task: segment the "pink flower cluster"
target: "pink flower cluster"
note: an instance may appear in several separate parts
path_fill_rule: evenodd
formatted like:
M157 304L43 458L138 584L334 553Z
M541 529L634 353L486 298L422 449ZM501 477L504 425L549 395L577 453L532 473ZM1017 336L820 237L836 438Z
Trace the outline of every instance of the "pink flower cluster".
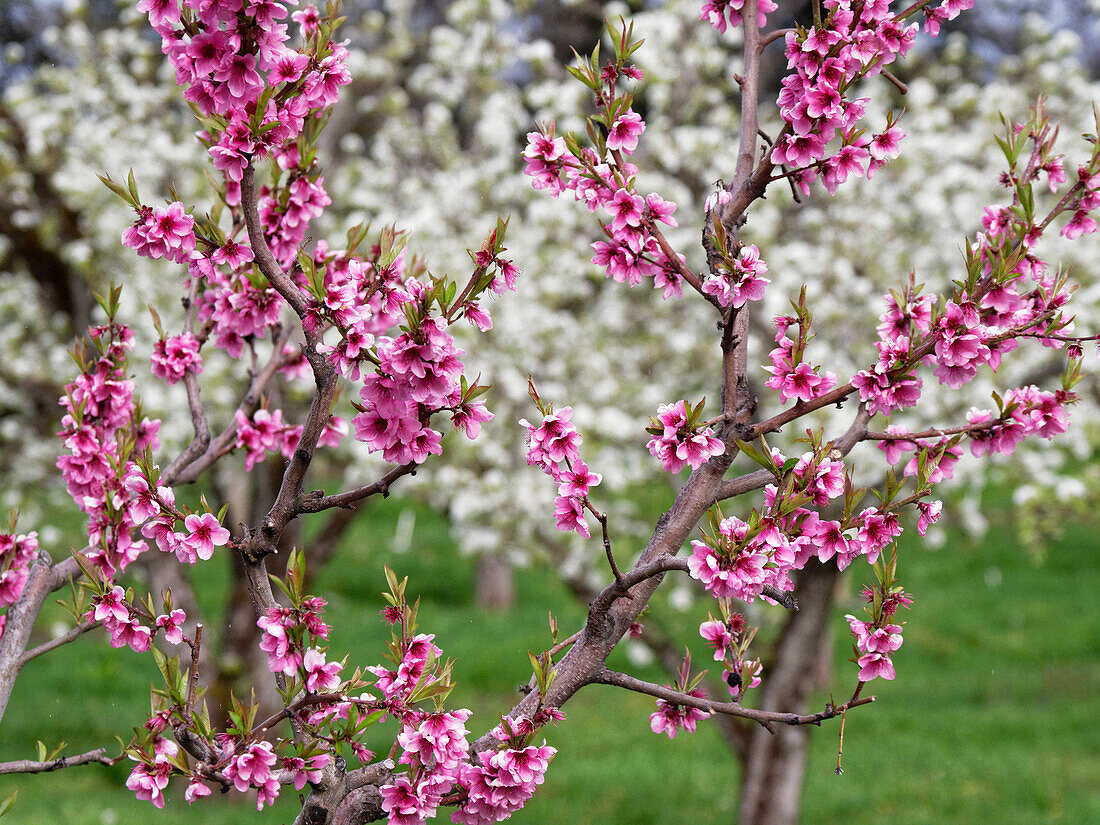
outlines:
M519 423L527 428L528 450L526 456L527 464L539 466L559 484L558 495L555 500L555 514L558 530L573 531L590 538L590 530L584 515L585 505L590 488L600 484L601 475L591 472L580 456L579 447L583 439L571 421L572 407L564 407L559 412L547 411L538 427L524 420Z
M275 0L217 0L183 0L190 14L187 26L182 23L179 0L139 0L138 10L149 13L151 25L162 37L162 49L176 70L176 84L187 87L183 95L205 116L218 116L227 123L220 136L210 136L208 145L215 167L223 171L229 181L239 182L248 155L262 156L295 140L310 115L335 103L339 87L351 81L345 65L348 51L338 44L326 44L327 56L318 59L319 43L308 39L300 52L285 46L290 34L283 20L287 14L286 3ZM276 92L264 99L265 108L258 115L259 133L252 132L253 113L268 88Z
M549 763L556 754L556 748L544 745L481 751L476 764L461 763L460 786L466 790L467 798L452 815L452 821L466 825L489 825L506 819L525 804L543 782Z
M160 339L155 344L151 361L153 375L164 380L170 385L179 382L187 373L202 374L202 360L199 350L199 342L189 331L179 335Z
M367 444L372 451L382 451L384 460L401 465L408 462L423 463L430 454L440 455L442 434L426 424L433 412L458 406L461 401L462 350L457 348L443 321L428 317L415 330L401 333L397 338L381 337L377 342L378 371L367 376L360 391L364 409L353 420L357 438ZM479 403L467 406L469 421L476 422L475 433L480 430L480 423L493 417Z
M905 134L891 122L883 132L867 137L858 122L864 117L867 98L849 99L847 93L856 79L877 74L912 47L918 28L916 23L907 25L890 11L890 0L872 0L858 4L849 0L825 0L826 19L821 26L786 34L786 53L791 74L784 78L778 104L788 132L777 141L772 153L773 162L800 170L794 179L806 194L819 173L827 190L832 193L851 176L869 175L898 153L898 144ZM961 10L972 7L974 0L948 0L929 12L938 21L955 17ZM841 138L838 149L829 148L838 134Z
M137 210L138 216L134 223L122 236L122 242L140 255L154 259L165 258L181 263L187 262L196 246L196 237L194 231L194 219L186 213L182 202L173 202L164 209L154 210L150 207L144 206Z
M37 557L39 548L36 531L25 534L0 533L0 608L5 608L17 601L22 594L29 576L30 566ZM0 616L0 639L3 635L5 616Z
M706 0L700 12L699 19L708 22L720 33L725 33L728 27L735 27L741 24L744 5L744 0ZM758 0L757 13L757 28L763 28L766 24L766 15L776 10L779 6L772 0Z
M659 435L653 434L647 445L649 452L661 461L665 472L677 473L686 465L696 469L712 457L723 454L726 449L721 440L715 437L712 429L707 427L700 430L689 426L686 401L682 400L670 405L658 405L657 420L662 429Z
M332 759L331 755L322 753L314 755L307 760L299 756L291 757L283 757L281 766L282 770L290 774L295 789L301 791L307 783L318 783L322 778L324 769Z
M524 717L518 720L506 719L492 733L505 746L497 750L485 750L473 761L465 725L471 714L470 710L423 712L410 705L414 690L422 690L444 675L433 670L442 653L428 633L406 638L407 609L403 605L382 612L387 622L402 621L400 637L395 632L394 643L400 660L395 671L380 666L367 669L377 677L375 685L382 693L384 709L401 720L402 726L396 741L401 750L400 763L409 766L408 772L381 788L382 804L391 825L419 825L434 817L445 796L454 789L465 792L464 800L452 818L455 822L488 823L501 821L523 805L542 781L554 748L527 746L538 724L564 717L553 708L538 714L536 723Z
M404 727L397 740L403 751L399 761L410 766L410 773L381 788L382 804L391 825L413 825L434 817L445 794L460 781L461 769L469 751L468 732L464 724L471 714L469 710L461 709L456 711L421 715L412 712L406 715Z
M822 519L817 511L799 507L780 517L783 507L774 484L764 488L768 514L751 513L748 522L734 516L723 519L713 540L692 542L693 553L688 561L690 575L703 583L705 589L717 598L734 598L750 603L769 585L783 592L793 590L790 573L802 568L812 556L823 562L834 558L842 571L858 556L865 556L870 563L876 562L882 550L903 531L897 513L870 507L844 522ZM844 493L844 466L842 462L825 459L808 452L798 460L792 472L797 482L790 495L808 495L815 506L823 507ZM783 463L780 455L777 467Z
M650 726L652 731L657 734L664 733L671 739L682 729L690 733L695 733L697 722L709 719L710 713L690 706L673 704L663 699L656 699L657 710L650 715ZM701 690L696 690L689 691L689 695L699 698L706 698Z
M570 154L563 138L553 136L553 129L529 133L525 152L526 170L535 189L546 189L554 198L567 189L592 212L602 208L610 219L603 227L608 240L595 242L592 262L604 269L608 278L634 286L651 277L654 287L662 289L665 298L681 295L680 260L672 260L654 233L655 223L678 225L672 215L677 206L654 192L642 197L635 190L636 165L622 159L621 153L629 154L635 149L644 124L639 115L628 108L615 119L609 131L607 146L612 153L610 161L603 160L591 149L582 148L577 155Z
M275 410L273 414L266 409L258 409L250 420L239 408L235 414L237 429L236 446L246 450L246 470L251 471L256 464L262 462L269 451L279 451L285 458L290 458L300 439L302 428L285 424L282 418L282 410Z
M1009 390L1002 399L1003 411L998 416L989 410L971 407L966 416L970 426L965 433L970 442L970 452L976 457L996 453L1011 455L1022 440L1032 435L1038 435L1049 440L1067 430L1069 423L1067 405L1077 398L1066 390L1044 391L1032 385L1027 387ZM914 453L903 470L905 477L918 475L920 453L925 450L929 458L925 468L930 484L952 477L953 468L961 453L959 447L947 447L946 437L936 439L904 438L908 431L904 425L889 425L885 434L895 437L880 439L878 446L890 464L896 464L906 453ZM922 512L925 519L930 517Z
M1097 222L1089 213L1100 209L1100 171L1091 171L1085 167L1080 167L1078 171L1078 178L1084 187L1085 192L1078 202L1070 221L1059 231L1062 236L1072 240L1087 234L1095 233L1098 227ZM1051 189L1055 188L1058 178L1056 173L1050 175ZM1065 180L1064 172L1061 173L1061 181Z
M893 293L886 296L887 309L881 316L877 330L879 338L875 345L880 356L872 369L859 372L852 378L852 384L859 392L862 401L868 402L868 408L871 413L881 412L888 415L893 411L907 408L915 404L920 397L923 380L907 369L909 354L921 341L921 337L930 331L932 319L932 297L906 293L900 305Z
M294 676L305 670L303 681L311 681L315 687L309 689L328 690L339 671L341 666L325 663L323 654L306 644L306 632L315 639L327 639L330 627L321 620L326 601L320 597L310 596L303 599L298 608L274 607L256 621L262 632L259 648L268 654L268 667L271 672Z
M140 473L126 449L132 443L134 450L156 449L160 422L147 419L137 422L133 383L126 377L126 353L133 347L133 332L125 326L111 323L90 329L88 333L99 350L99 357L86 361L87 352L80 354L85 366L74 382L66 386L66 395L59 401L65 411L59 436L70 453L60 456L57 462L69 494L80 509L88 515L87 534L90 548L85 554L108 580L148 548L133 536L142 519L134 492Z
M134 792L138 800L149 801L157 808L163 808L165 804L163 790L167 787L173 768L173 760L178 754L178 746L171 740L158 736L153 739L153 749L151 753L142 753L140 760L132 754L130 758L139 761L126 781L127 788Z
M992 284L973 300L963 291L948 300L938 316L933 315L931 297L906 295L900 304L894 295L886 295L887 309L880 318L878 347L879 357L873 369L858 372L851 380L871 412L889 413L912 406L919 399L922 382L912 371L916 364L909 355L929 342L933 351L923 357L941 383L955 389L973 380L981 366L987 365L996 372L1004 354L1016 348L1021 330L1041 337L1045 326L1038 318L1065 305L1069 297L1064 284L1046 271L1045 264L1027 253L1011 274L1029 275ZM994 243L1008 229L987 215L987 235L980 239L979 252L983 262L991 266L1000 253ZM1044 345L1062 347L1059 341L1043 339ZM1038 232L1028 235L1028 243L1038 242Z
M764 289L771 281L761 276L767 271L767 264L760 258L758 248L754 245L743 247L735 259L732 270L719 275L709 274L703 282L702 291L715 296L722 307L740 308L748 301L758 301L764 297Z
M1005 413L994 423L992 412L973 408L966 415L970 423L992 422L990 427L971 433L971 453L976 456L994 453L1011 454L1020 441L1030 435L1038 435L1049 440L1067 430L1069 422L1065 404L1072 399L1066 391L1043 391L1033 385L1008 391L1004 397Z
M779 392L781 404L795 397L800 401L810 401L823 395L836 386L837 378L830 370L822 372L820 366L815 367L803 360L805 348L810 336L806 332L807 323L803 318L796 319L781 315L774 320L777 330L776 339L777 347L769 353L770 366L764 368L771 376L764 385ZM797 321L798 331L798 341L787 337L788 328Z
M405 643L401 660L394 671L377 665L367 669L378 678L374 685L382 692L386 704L396 713L404 713L405 703L420 680L429 664L438 660L442 655L442 650L433 643L434 634L418 634Z
M91 618L102 623L111 634L111 645L116 648L128 646L136 652L144 652L149 650L152 637L152 631L133 618L122 587L117 585L106 589L104 593L93 597L92 604Z
M262 810L265 804L271 805L279 795L280 786L271 769L278 761L271 744L266 741L259 741L251 744L241 752L232 754L224 771L226 779L232 782L237 791L243 792L254 786L257 790L257 810Z
M741 657L741 650L737 644L739 636L745 625L744 618L741 614L733 614L728 622L711 619L700 624L699 631L701 636L713 650L713 660L725 664L723 677L732 698L738 699L743 695L745 690L758 687L761 682L763 669L760 660L745 661Z
M220 525L216 516L210 513L182 515L175 508L174 492L170 489L158 486L155 494L150 488L146 479L136 472L128 476L126 486L131 495L131 511L137 520L145 521L142 532L145 537L154 539L161 551L175 554L180 562L193 565L200 559L208 560L212 557L214 548L226 545L231 537L229 531ZM176 531L175 524L182 519L185 532Z
M902 641L902 626L894 624L887 624L877 627L871 623L858 620L853 615L845 615L846 619L849 623L851 632L856 638L856 646L859 653L858 664L860 668L858 679L863 682L879 677L892 681L896 674L889 654L901 647Z

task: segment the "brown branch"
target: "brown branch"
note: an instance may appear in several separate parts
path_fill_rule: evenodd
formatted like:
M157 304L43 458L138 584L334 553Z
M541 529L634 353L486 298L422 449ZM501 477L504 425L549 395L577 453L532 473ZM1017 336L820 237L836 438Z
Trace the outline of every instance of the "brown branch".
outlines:
M88 631L100 626L100 621L86 622L82 622L63 634L24 652L19 660L19 668L23 667L30 661L38 657L74 640Z
M223 456L235 449L237 427L235 415L238 411L247 417L252 415L259 406L264 391L285 360L282 355L282 350L292 331L288 328L273 340L273 351L271 357L263 369L251 382L248 390L238 406L231 421L211 442L201 455L187 462L181 462L179 458L171 464L162 476L162 482L169 487L192 483L207 469Z
M186 698L183 713L183 719L190 723L191 717L197 695L199 676L199 666L202 638L203 625L200 623L196 625L194 640L191 644L191 661Z
M271 285L287 302L299 317L304 320L309 312L310 303L308 298L282 269L267 243L259 215L255 187L255 173L251 159L244 168L241 183L241 206L244 216L251 248L255 258L255 263Z
M301 494L305 477L336 397L337 373L331 362L316 350L320 335L308 322L310 303L295 283L281 268L267 244L257 207L253 166L250 161L245 168L241 183L241 205L247 226L250 243L259 269L276 291L284 298L301 320L306 339L303 351L313 370L316 389L298 444L288 464L274 502L257 530L250 533L237 548L247 562L252 563L276 551L286 524L298 515L297 502Z
M595 676L592 683L610 685L653 696L675 705L691 707L714 714L720 713L752 720L766 726L777 723L791 725L819 725L822 721L839 716L849 709L874 702L876 697L857 698L841 705L827 705L823 711L812 714L799 714L747 708L736 702L721 702L689 695L668 687L643 681L623 673L609 670L605 668Z
M881 72L882 76L898 89L901 95L908 95L908 86L893 74L884 69Z
M723 482L716 496L716 501L737 497L762 488L776 480L776 475L764 469L760 469Z
M759 26L757 0L745 0L742 12L742 26L744 33L744 51L745 70L741 87L741 115L740 134L736 166L731 188L743 186L751 176L755 159L755 150L758 127L758 105L760 74L760 56L763 48Z
M994 419L987 422L979 422L947 428L930 428L922 431L905 433L867 432L863 435L863 440L894 441L902 441L937 438L941 439L953 435L964 434L994 428L1000 423L1002 419Z
M107 757L105 748L98 748L91 751L71 757L62 757L46 761L22 760L0 763L0 775L20 773L37 773L50 772L76 766L95 763L113 766L125 756Z
M763 37L761 41L761 47L765 47L778 40L785 38L787 34L792 34L797 32L797 30L793 28L783 28L771 32Z
M415 474L419 465L413 462L393 468L375 482L355 489L332 495L324 495L319 490L300 496L295 506L298 513L315 513L334 508L351 508L355 504L373 495L380 494L385 498L389 495L391 484L404 475Z

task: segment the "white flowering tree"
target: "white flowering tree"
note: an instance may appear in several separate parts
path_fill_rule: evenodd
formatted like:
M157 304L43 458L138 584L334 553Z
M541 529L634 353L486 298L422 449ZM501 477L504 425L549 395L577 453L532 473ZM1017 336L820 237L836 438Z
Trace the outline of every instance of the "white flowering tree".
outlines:
M1065 429L1065 407L1074 402L1080 343L1069 324L1067 281L1036 257L1051 226L1070 239L1095 231L1097 159L1088 144L1068 171L1043 110L999 137L1007 192L993 209L938 298L897 271L897 290L880 310L877 349L834 349L819 365L822 286L782 291L775 270L784 253L747 232L769 218L757 201L789 183L801 197L818 199L896 156L903 133L880 88L860 84L886 67L911 47L917 15L933 33L966 4L825 3L809 28L785 30L768 24L769 3L707 4L702 16L722 33L747 18L736 77L741 90L738 151L728 153L734 119L691 133L725 179L693 220L672 202L699 200L698 186L643 187L647 174L673 176L678 143L674 123L642 115L638 41L626 24L612 28L612 55L584 59L572 72L590 113L567 140L548 120L528 141L527 170L539 190L574 193L573 215L601 214L593 261L620 285L577 280L573 302L599 297L597 318L612 330L578 336L526 294L503 244L504 221L471 254L473 275L459 283L432 276L393 230L352 229L342 244L306 244L309 223L329 205L317 149L323 117L351 76L348 50L331 41L332 18L308 8L295 14L301 45L289 48L281 3L143 2L188 101L194 105L216 174L213 206L195 211L199 197L172 191L164 208L139 197L140 175L106 183L135 213L124 243L146 257L186 266L184 313L173 335L156 319L153 374L185 390L193 439L178 453L158 453L158 422L142 417L125 364L134 337L117 289L102 296L102 317L77 355L82 373L66 390L62 470L69 492L88 517L88 546L71 558L52 564L31 532L5 534L5 629L0 648L3 705L22 664L103 624L115 646L154 652L165 682L143 734L130 742L131 789L158 805L172 775L185 776L189 803L218 786L257 790L261 807L286 784L312 787L299 821L421 821L452 805L456 821L496 821L522 805L540 781L554 749L531 740L578 689L599 682L656 696L653 730L673 734L712 714L749 721L769 737L778 725L817 723L865 703L863 683L894 676L889 654L902 642L895 611L907 603L889 550L904 510L916 510L921 536L940 513L932 489L950 475L962 444L976 454L1012 452L1025 435L1053 436ZM587 625L534 658L530 693L473 743L466 711L443 709L453 673L428 635L418 633L403 581L390 574L391 665L362 669L328 661L322 599L304 591L304 551L293 555L276 602L265 565L295 521L383 493L440 449L443 419L474 439L487 419L482 385L465 371L452 331L463 320L484 331L493 309L499 339L526 324L559 351L574 347L599 378L626 365L643 373L710 342L711 354L675 389L712 395L711 411L652 386L650 452L665 471L693 470L638 558L622 547L632 532L628 506L599 497L616 467L582 444L577 425L629 431L640 410L617 416L592 396L588 419L571 415L575 375L529 364L539 387L503 370L493 381L530 393L527 460L553 477L554 502L531 519L583 537L566 572L592 595ZM202 633L167 592L141 597L114 579L150 547L184 566L230 551L258 614L256 637L279 695L279 708L260 722L256 705L234 701L225 727L202 711ZM816 580L825 605L835 574L863 556L876 567L866 617L850 617L860 668L852 699L808 714L766 677L757 702L745 698L762 676L739 605L766 599L794 611L797 579L805 609ZM700 631L724 667L726 697L703 693L686 661L671 685L653 685L605 668L606 657L632 627L666 574L686 573L717 599ZM174 488L196 483L234 449L242 451L249 469L270 452L283 452L288 465L261 518L234 536L223 525L224 507L177 505ZM345 380L358 391L354 436L393 468L334 494L304 492L314 459L350 433L334 403ZM1067 374L1055 392L1024 383L963 414L978 394L932 392L936 380L954 392L996 373L1041 343L1058 353ZM74 629L53 641L28 649L29 631L48 593L73 582ZM845 457L865 441L879 442L889 465L912 456L898 473L886 470L873 506L852 480ZM657 333L645 346L600 349L653 304L620 283L656 285L672 309L650 321ZM244 367L245 387L216 428L206 354L225 350L227 373ZM785 45L789 69L777 113L761 107L760 57ZM409 111L430 139L462 140L448 110L427 103ZM281 378L313 377L308 409L297 420L279 409ZM392 758L376 760L357 741L364 730L385 718L397 724ZM763 373L749 359L750 325L775 313L774 345ZM555 228L545 220L559 262L593 257L572 223ZM439 49L455 74L444 99L470 94L459 57L474 50L441 33ZM772 797L792 796L763 776L745 781L745 822ZM675 89L653 84L654 109L712 105ZM673 44L651 44L654 76L674 77ZM519 92L496 89L489 111L521 112ZM478 141L496 149L513 138L486 117ZM406 181L398 151L382 160L399 192ZM708 510L712 515L686 561L676 555ZM663 148L665 163L641 169L646 141ZM498 472L498 489L517 483L534 486L536 475ZM806 432L802 445L774 440L783 427ZM186 650L182 660L153 648L153 637ZM477 513L488 493L466 497L458 512ZM61 760L66 765L114 759L94 752ZM58 766L47 761L6 764L8 772ZM271 162L265 186L256 188L254 163ZM726 478L736 458L759 469ZM1045 203L1034 190L1038 180L1056 193ZM848 402L848 420L823 414ZM871 418L901 412L884 430ZM878 104L857 96L864 87L878 93ZM490 307L485 297L517 288ZM599 580L583 572L600 558Z

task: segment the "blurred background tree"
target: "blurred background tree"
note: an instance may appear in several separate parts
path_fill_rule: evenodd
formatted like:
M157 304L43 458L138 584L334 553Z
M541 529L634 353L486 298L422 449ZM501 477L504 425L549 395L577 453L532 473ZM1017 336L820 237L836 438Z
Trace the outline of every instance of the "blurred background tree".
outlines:
M698 24L698 2L445 1L345 3L354 83L327 127L321 156L332 201L322 234L366 220L407 229L432 270L456 270L466 261L464 240L491 226L497 213L510 214L509 247L524 271L519 299L494 306L495 331L478 345L476 366L494 387L489 404L498 417L476 443L452 443L442 463L408 489L444 514L461 549L477 557L478 601L484 607L512 608L514 566L552 565L582 602L592 594L594 561L579 541L550 529L553 489L524 464L519 418L531 414L525 376L531 371L545 396L570 402L622 547L642 540L672 485L644 448L646 418L660 403L699 396L715 362L702 308L607 283L588 261L594 226L584 209L534 193L518 170L526 132L552 112L575 112L557 123L559 132L580 128L587 100L562 67L570 48L591 50L606 18L628 13L648 45L638 54L646 76L635 105L651 126L638 156L647 186L687 208L698 209L728 162L737 125L736 42ZM70 371L65 351L93 317L91 294L113 280L124 283L130 313L178 286L174 268L125 255L118 237L131 218L88 170L134 174L188 200L203 183L203 157L165 61L130 4L107 0L26 2L0 5L0 496L34 521L64 496L53 478L61 389ZM881 82L871 100L905 111L906 148L900 160L829 199L800 205L788 192L755 212L745 238L765 250L774 282L754 334L761 361L773 332L761 319L785 312L779 298L805 286L816 311L816 352L830 351L836 373L854 372L872 353L847 350L855 331L875 326L877 297L916 270L918 281L941 284L957 273L963 235L979 228L983 207L998 202L998 113L1023 113L1040 95L1068 133L1084 132L1099 90L1100 26L1095 2L1001 0L982 4L932 53L930 44L897 71L909 94ZM1089 462L1100 442L1100 389L1091 378L1069 435L986 468L960 463L952 506L975 535L987 528L980 503L989 489L1013 490L1024 547L1039 554L1073 513L1086 512L1100 500L1100 472ZM723 736L742 767L741 824L796 821L809 733L794 728L774 738L725 719ZM798 584L803 610L770 629L769 672L816 673L827 684L835 572L810 567ZM208 646L223 698L254 653L244 593L228 593L220 649ZM675 667L681 658L661 628L690 621L691 591L686 583L655 605L633 655ZM276 466L245 476L242 462L214 480L243 520ZM762 703L798 710L807 703L806 678L774 679ZM1027 384L1059 371L1054 358L982 380L987 390ZM340 513L308 545L316 572L354 522ZM1084 276L1100 257L1095 239L1056 250ZM1100 282L1085 281L1079 328L1100 328ZM352 448L331 472L366 480L376 467ZM151 415L183 404L182 387L143 399ZM561 341L583 339L589 343L585 360L562 358ZM779 13L790 21L807 20L808 2L789 0ZM228 374L220 353L206 359L206 373ZM149 355L154 332L146 323L137 352ZM768 84L777 89L782 65L777 48ZM669 233L678 248L697 248L694 238ZM172 591L202 600L177 576ZM184 444L187 432L166 429L161 437ZM414 530L411 506L396 538ZM949 409L944 395L927 407Z

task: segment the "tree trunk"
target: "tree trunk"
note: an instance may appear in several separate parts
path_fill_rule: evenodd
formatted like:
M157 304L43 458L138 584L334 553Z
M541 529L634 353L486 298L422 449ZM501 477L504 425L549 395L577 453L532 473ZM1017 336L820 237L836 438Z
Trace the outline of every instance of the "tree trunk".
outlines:
M796 594L800 609L790 616L777 645L774 664L765 675L764 688L759 700L759 706L803 713L808 712L808 700L821 666L820 650L824 647L831 648L828 618L839 573L835 565L824 565L812 560L798 576ZM738 825L796 825L799 820L800 799L810 732L810 726L777 726L775 735L760 726L753 727L743 766Z
M505 611L511 610L515 604L515 594L514 571L505 559L497 555L482 555L478 557L476 568L476 602L479 609Z

